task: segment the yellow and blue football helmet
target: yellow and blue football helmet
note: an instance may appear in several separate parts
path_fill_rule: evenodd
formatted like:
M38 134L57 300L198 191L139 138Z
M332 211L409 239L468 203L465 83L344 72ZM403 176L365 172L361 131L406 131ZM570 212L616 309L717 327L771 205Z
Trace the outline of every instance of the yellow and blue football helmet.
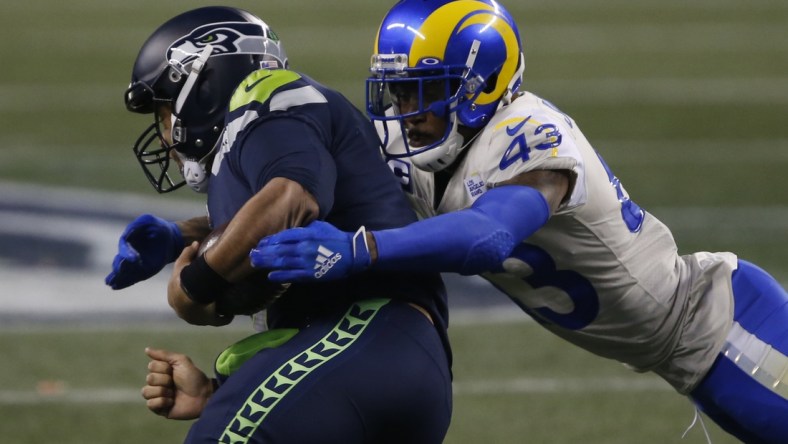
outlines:
M429 171L437 171L451 164L464 147L464 140L457 131L459 125L478 129L486 125L499 107L508 104L521 83L524 64L519 32L513 18L500 4L493 0L400 0L384 18L377 34L370 67L371 75L367 81L367 112L371 119L384 121L385 133L384 148L389 138L387 121L398 120L402 129L406 152L395 154L385 150L388 157L408 157L417 167ZM410 116L431 112L448 119L446 132L441 140L423 147L409 147L402 122ZM418 105L415 111L401 112L393 99L402 88L415 92ZM443 89L442 97L435 94L435 85Z

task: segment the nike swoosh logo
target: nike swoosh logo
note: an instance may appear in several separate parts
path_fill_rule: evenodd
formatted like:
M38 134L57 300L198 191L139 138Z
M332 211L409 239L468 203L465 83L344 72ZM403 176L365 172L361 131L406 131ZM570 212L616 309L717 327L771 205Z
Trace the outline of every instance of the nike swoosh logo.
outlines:
M528 117L524 119L518 124L515 127L511 128L507 126L506 128L506 132L509 136L513 136L518 133L521 128L522 128L524 124L530 120L531 116L528 116Z
M265 76L258 79L254 82L246 86L245 87L245 92L247 93L251 91L255 86L267 78L272 76L272 74L269 74Z

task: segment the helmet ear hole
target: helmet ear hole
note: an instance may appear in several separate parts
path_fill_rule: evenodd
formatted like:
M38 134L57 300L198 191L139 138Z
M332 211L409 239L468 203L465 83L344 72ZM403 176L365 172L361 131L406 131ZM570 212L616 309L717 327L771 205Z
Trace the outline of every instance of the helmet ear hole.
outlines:
M489 94L494 91L498 83L498 74L500 74L500 71L496 71L489 76L485 82L484 90L483 90L485 94Z
M496 71L487 78L485 82L485 87L483 92L487 94L494 92L496 88L499 75L500 71Z
M155 93L157 99L175 100L177 97L186 79L176 70L171 68L167 68L167 72L159 78L153 86Z
M182 75L180 72L175 69L171 67L170 67L168 71L168 77L171 83L178 83L181 81Z

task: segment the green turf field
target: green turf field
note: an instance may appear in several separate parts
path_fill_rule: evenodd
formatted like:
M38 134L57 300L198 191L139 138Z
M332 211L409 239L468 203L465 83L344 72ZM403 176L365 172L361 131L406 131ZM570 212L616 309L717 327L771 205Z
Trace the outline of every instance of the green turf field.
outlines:
M519 22L526 53L526 89L544 96L573 117L625 186L635 201L671 225L682 252L732 250L764 266L785 284L788 278L788 3L783 0L510 0L506 5ZM0 54L0 179L153 195L131 154L130 147L149 119L125 113L122 98L138 48L157 25L178 12L213 1L32 0L5 2L0 17L4 41ZM679 437L694 416L690 404L650 376L638 375L559 342L531 323L455 325L450 329L455 349L455 415L447 443L705 443L699 426L682 442ZM188 424L165 421L147 412L137 392L145 373L144 345L161 345L192 352L205 364L226 344L244 333L238 330L180 328L158 324L98 331L76 330L78 326L62 325L42 331L0 331L0 441L26 443L179 443ZM393 0L289 0L280 2L243 0L231 4L261 15L285 41L292 67L342 91L361 107L371 44L378 22ZM707 420L714 443L734 443ZM196 199L186 191L161 199Z
M694 417L690 402L672 392L663 382L649 375L636 375L611 362L590 357L585 352L568 347L533 323L517 323L452 326L456 358L454 416L446 444L505 443L540 443L661 444L677 442ZM0 427L4 442L78 444L92 443L125 444L181 442L189 423L166 420L147 411L139 392L146 373L145 345L189 351L201 367L209 369L218 350L248 333L240 328L210 329L149 324L126 328L3 332L0 351L4 363L0 368ZM707 421L707 425L715 444L735 443ZM699 425L690 431L685 443L706 443ZM304 426L309 426L309 418L304 418Z

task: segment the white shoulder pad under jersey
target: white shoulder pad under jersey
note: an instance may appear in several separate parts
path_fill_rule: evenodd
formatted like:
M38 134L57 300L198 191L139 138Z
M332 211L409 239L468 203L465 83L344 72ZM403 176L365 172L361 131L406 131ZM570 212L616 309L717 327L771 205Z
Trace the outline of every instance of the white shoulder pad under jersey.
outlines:
M504 292L525 311L557 335L598 355L618 360L640 371L654 370L681 392L691 389L710 365L723 343L732 318L730 284L730 274L737 260L730 254L702 254L680 257L672 235L667 227L632 201L620 182L586 139L573 120L548 102L530 93L525 93L508 106L500 109L472 143L449 183L435 213L444 213L469 207L478 197L496 184L528 171L549 169L570 171L573 181L570 192L558 210L541 229L518 245L503 265L505 272L487 273L483 276ZM416 209L425 216L433 214L434 191L432 174L416 169L404 158L388 162L399 176ZM401 138L391 142L401 144Z

